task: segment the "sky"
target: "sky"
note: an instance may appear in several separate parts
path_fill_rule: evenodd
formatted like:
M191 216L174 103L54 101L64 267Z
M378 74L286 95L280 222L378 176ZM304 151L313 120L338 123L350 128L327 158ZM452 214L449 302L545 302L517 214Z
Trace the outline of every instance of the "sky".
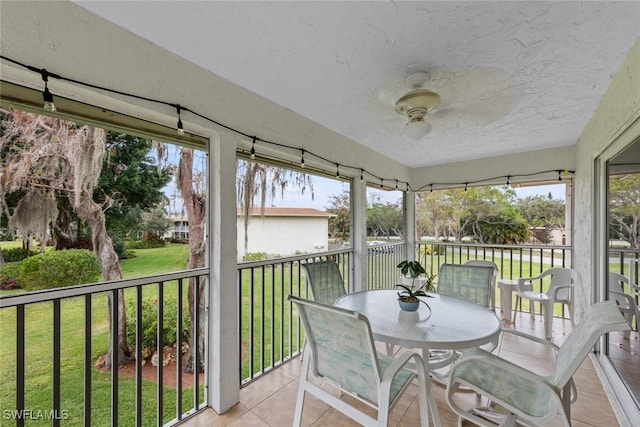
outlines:
M306 192L303 196L296 190L292 188L285 191L284 198L277 197L274 201L267 202L267 206L288 207L307 207L325 210L330 206L330 200L332 196L341 194L343 188L348 189L348 184L329 179L313 176L314 196L313 201L310 192ZM529 196L541 195L546 197L550 192L554 199L565 199L565 184L550 185L530 187L518 187L514 189L518 198L525 198ZM395 203L402 198L402 191L385 191L368 188L368 198L372 194L379 196L382 203Z
M282 198L279 192L274 200L267 200L266 207L296 207L313 208L321 210L325 210L331 207L331 198L340 194L345 190L349 189L349 183L314 175L312 179L313 193L307 189L304 194L300 194L299 190L295 188L286 189ZM529 196L541 195L546 197L550 192L554 199L565 200L565 184L560 184L530 187L518 187L514 189L518 198L525 198ZM402 199L402 191L387 191L379 190L370 187L367 191L367 198L376 197L383 203L399 203ZM174 180L163 189L170 201L169 212L179 214L183 207L183 203L176 189ZM174 146L170 146L169 156L171 163L178 164L177 152ZM203 158L197 161L204 162Z

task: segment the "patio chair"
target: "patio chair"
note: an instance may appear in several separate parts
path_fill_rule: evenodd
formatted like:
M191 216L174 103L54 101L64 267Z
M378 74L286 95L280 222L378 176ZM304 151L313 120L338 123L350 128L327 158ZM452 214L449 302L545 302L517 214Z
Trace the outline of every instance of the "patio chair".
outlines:
M461 265L444 263L439 267L437 293L457 298L489 308L491 304L492 289L494 283L496 266L487 264L478 265L466 263ZM451 365L457 358L460 353L449 350L437 350L430 353L429 364L433 370L431 375L437 380L444 380L450 372L437 369ZM487 351L494 351L500 341L497 339L481 347Z
M360 313L299 298L289 295L288 300L295 303L304 326L306 338L304 353L304 360L300 376L293 426L300 426L304 404L305 393L310 393L364 426L387 426L390 410L417 375L420 412L422 426L428 426L427 391L424 365L421 357L416 353L404 350L397 358L390 358L376 352L368 318ZM359 401L377 410L376 420L358 408L328 392L311 381L308 374L311 367L315 376L330 384ZM417 372L406 369L405 365L410 361L414 362Z
M492 309L495 310L496 306L496 296L495 298L496 291L497 281L499 269L496 263L492 261L486 260L468 260L462 265L483 266L493 267L493 273L491 281L491 291L490 300Z
M487 307L491 307L491 301L494 276L494 267L485 265L481 266L477 265L467 264L462 265L445 263L440 266L438 274L438 278L437 293L458 298Z
M570 427L570 406L577 398L577 391L571 378L601 336L606 333L630 329L628 324L613 301L603 301L589 307L579 323L572 331L560 348L545 340L527 335L514 330L503 330L529 339L535 342L557 349L554 368L550 375L543 376L491 353L478 349L464 351L452 369L446 393L447 402L454 412L464 419L481 426L496 426L495 420L490 421L472 408L463 408L455 397L460 387L469 388L500 406L507 413L501 421L501 426L515 426L517 421L537 425L547 423L560 414L564 426Z
M539 302L541 306L544 321L545 337L550 340L552 336L553 307L557 303L568 305L570 316L571 326L575 326L573 311L573 287L577 280L577 273L574 269L568 268L551 268L534 277L526 277L518 279L518 290L516 293L516 308L523 298L530 300L530 311L532 318L534 311L534 303ZM533 282L536 280L541 280L550 275L550 284L547 293L537 292L533 290ZM514 309L512 322L515 326L517 311Z
M613 272L609 272L608 276L609 278L609 289L616 290L614 291L625 293L625 285L627 286L631 295L640 296L640 287L636 284L632 283L629 278L619 273Z
M329 260L324 261L309 262L301 264L305 272L306 279L311 289L314 301L324 304L332 304L340 297L346 294L344 284L343 278L336 262Z
M631 294L626 293L624 290L624 284L629 285L629 279L619 273L609 272L609 299L615 301L620 311L629 324L632 330L634 329L634 318L636 321L636 330L640 316L640 308L636 301L637 294L633 293L634 289L630 287ZM626 341L630 338L630 331L624 331L623 336Z

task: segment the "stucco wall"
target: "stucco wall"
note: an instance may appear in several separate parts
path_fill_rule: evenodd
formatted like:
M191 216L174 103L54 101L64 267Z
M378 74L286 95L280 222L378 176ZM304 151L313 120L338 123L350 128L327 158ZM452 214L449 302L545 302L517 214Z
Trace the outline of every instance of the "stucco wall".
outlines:
M251 217L248 228L248 253L257 252L264 252L268 254L291 255L297 251L309 253L328 250L328 217L278 217L266 216L264 217ZM238 258L240 261L245 253L244 246L244 225L240 217L237 224L238 236L237 246L238 250Z
M578 315L586 305L594 300L594 285L600 281L596 274L596 267L601 260L597 259L597 246L604 243L596 238L596 192L595 159L623 132L640 117L640 39L638 39L625 61L622 67L612 82L599 107L587 125L577 144L576 157L576 174L574 192L574 231L575 263L579 276L579 284L576 297Z

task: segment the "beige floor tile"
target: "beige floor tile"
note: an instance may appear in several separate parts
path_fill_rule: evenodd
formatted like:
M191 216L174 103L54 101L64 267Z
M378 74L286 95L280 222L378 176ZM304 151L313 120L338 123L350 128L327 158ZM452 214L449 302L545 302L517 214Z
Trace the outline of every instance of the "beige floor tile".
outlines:
M231 427L269 427L269 425L252 412L248 412L227 426Z
M298 360L293 360L261 378L241 390L241 404L221 416L210 409L184 423L186 427L217 426L265 426L278 427L291 425L295 408L298 385L297 380L301 365ZM572 407L572 426L577 427L610 427L618 424L590 359L586 359L577 371L574 377L578 391L578 400ZM507 335L500 345L500 354L518 364L546 372L551 368L554 359L553 353L543 346L526 344L530 342ZM326 427L359 426L354 421L307 393L303 415L303 426L308 427ZM416 384L412 384L410 388L390 414L390 426L407 427L420 426ZM432 391L435 396L442 427L456 427L458 419L446 402L444 386L432 383ZM545 334L540 315L532 320L528 314L519 314L517 329L541 337ZM553 332L554 343L561 343L571 329L570 322L554 319ZM458 393L461 405L469 407L486 405L486 401L477 397L475 393ZM336 389L321 381L313 380L319 386L337 396ZM362 408L374 417L377 413L361 403L356 403L357 407ZM558 416L554 421L544 427L563 426ZM344 395L343 400L351 402L356 400ZM471 424L463 423L465 427Z
M264 400L291 382L291 379L275 371L274 371L255 381L240 390L240 403L241 403L248 408L251 409Z

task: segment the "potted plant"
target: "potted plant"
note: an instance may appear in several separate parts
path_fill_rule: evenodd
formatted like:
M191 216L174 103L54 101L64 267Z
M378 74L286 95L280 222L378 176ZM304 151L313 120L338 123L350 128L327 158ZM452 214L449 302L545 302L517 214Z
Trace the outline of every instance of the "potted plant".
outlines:
M411 284L398 284L397 287L403 288L398 294L398 299L401 309L408 311L417 311L420 301L419 296L430 297L425 291L434 291L433 282L436 276L435 274L429 276L419 261L411 260L405 260L396 265L399 268L403 278L411 278ZM416 287L416 280L423 275L425 277L420 279Z

